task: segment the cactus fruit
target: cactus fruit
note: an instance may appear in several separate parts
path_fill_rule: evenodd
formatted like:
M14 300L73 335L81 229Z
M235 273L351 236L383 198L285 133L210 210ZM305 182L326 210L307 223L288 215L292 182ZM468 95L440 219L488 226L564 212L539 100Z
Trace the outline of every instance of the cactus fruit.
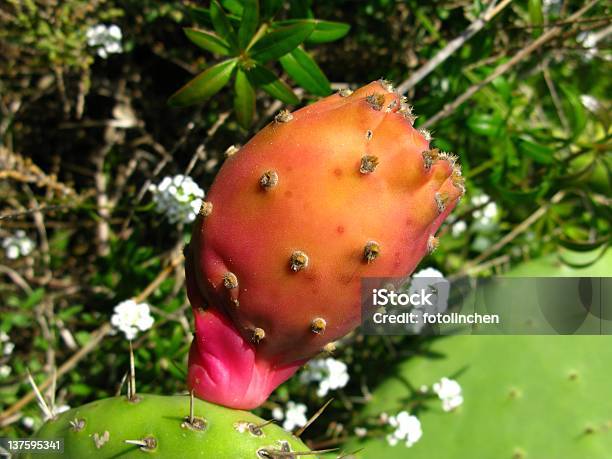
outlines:
M377 81L352 92L346 90L292 113L281 111L274 121L226 160L210 190L195 225L186 263L187 288L195 317L195 337L190 354L188 384L200 398L231 407L249 409L260 405L275 387L293 374L304 362L356 327L360 321L360 277L408 276L423 256L437 247L435 232L465 191L456 157L429 147L429 135L414 128L412 110L387 82Z
M139 394L134 402L125 397L117 397L96 401L60 414L45 424L34 437L38 439L64 439L64 457L71 458L174 458L255 459L284 458L293 457L290 452L305 453L310 451L299 439L277 426L247 412L230 409L195 399L191 404L188 396L166 396ZM48 458L56 458L59 454L49 451ZM35 458L46 458L44 453L36 453Z

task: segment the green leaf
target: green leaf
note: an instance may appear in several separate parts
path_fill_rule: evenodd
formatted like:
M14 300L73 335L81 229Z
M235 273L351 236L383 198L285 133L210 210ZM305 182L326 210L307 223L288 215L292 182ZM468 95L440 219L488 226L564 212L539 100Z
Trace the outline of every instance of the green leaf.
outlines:
M261 18L267 19L275 15L282 6L284 0L261 0Z
M235 82L235 91L234 106L239 124L246 129L251 125L255 109L255 92L245 73L242 69L238 69Z
M237 63L236 59L230 59L217 64L209 68L190 81L169 98L168 103L173 106L185 106L195 104L203 101L211 97L223 88L228 82Z
M518 139L518 143L519 149L525 155L530 157L537 162L543 164L553 164L555 161L554 155L553 157L554 150L548 147L541 144L535 143L523 136Z
M290 87L286 83L281 80L268 69L260 65L257 65L248 71L247 75L253 86L260 87L269 94L287 104L297 104L299 100Z
M238 0L221 0L221 2L222 6L232 13L240 17L243 13L243 9L244 9L242 2Z
M541 26L543 23L543 18L542 5L541 0L528 0L528 8L531 26ZM536 36L540 35L542 31L542 27L535 27L531 35Z
M184 31L188 39L201 48L221 55L228 55L230 52L229 45L222 39L216 35L209 32L192 28L185 28Z
M325 43L335 41L345 36L350 30L350 24L340 22L311 19L298 20L294 19L292 20L288 20L276 22L274 26L286 26L293 25L300 22L311 22L315 24L315 28L311 35L306 39L306 43L313 44Z
M565 97L563 101L566 110L565 111L569 118L572 130L571 137L575 138L582 132L586 125L587 119L586 113L583 105L580 99L579 94L575 89L561 82L560 87Z
M588 252L598 248L605 244L609 244L611 238L605 236L591 242L584 241L572 240L565 237L558 237L557 242L562 246L570 250L580 252Z
M294 25L279 28L265 35L252 46L249 53L253 59L263 63L268 61L277 59L293 50L307 38L311 34L315 27L312 22L304 21L300 21Z
M280 58L280 63L287 73L302 87L311 93L316 95L325 96L331 94L331 88L328 80L317 64L307 52L298 47L291 52Z
M193 21L199 24L207 27L212 26L212 22L210 12L210 10L206 8L196 7L191 7L187 10L189 15Z
M240 49L245 49L249 44L257 29L259 21L259 0L245 0L245 3L243 11L242 18L238 34L238 40Z
M227 16L218 2L218 0L212 0L211 2L210 11L211 21L216 32L232 46L236 49L238 44L235 32Z
M473 114L468 118L467 123L468 127L475 133L486 136L497 136L501 131L503 120L500 116L485 114Z

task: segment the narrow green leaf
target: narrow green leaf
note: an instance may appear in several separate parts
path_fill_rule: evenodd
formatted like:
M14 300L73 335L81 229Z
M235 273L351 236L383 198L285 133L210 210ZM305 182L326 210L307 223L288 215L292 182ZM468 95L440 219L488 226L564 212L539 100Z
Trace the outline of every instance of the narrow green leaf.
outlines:
M235 82L235 91L234 106L238 122L242 127L246 129L251 125L255 109L255 92L245 73L242 69L238 69Z
M468 118L467 123L468 127L475 133L486 136L498 136L502 128L503 120L500 116L496 115L482 114L473 114Z
M553 155L554 151L550 148L546 146L536 143L524 137L520 137L518 141L519 150L525 155L530 157L539 163L544 164L552 164L556 161Z
M228 55L230 51L228 43L211 32L190 28L185 28L184 31L188 39L201 48L221 55Z
M268 69L260 65L257 65L248 71L247 75L253 86L260 87L269 94L287 104L293 105L298 103L299 100L290 87L286 83L281 80Z
M244 7L240 26L238 36L239 45L240 49L245 49L256 32L259 22L259 0L244 0Z
M210 12L210 10L206 8L196 7L191 7L188 9L188 13L192 20L200 25L207 27L212 27L212 22Z
M239 0L221 0L221 5L225 8L230 12L240 17L243 13L243 7L244 9L242 2Z
M202 26L209 28L214 28L211 16L210 9L206 8L196 7L191 7L188 9L188 13L192 20ZM240 17L232 14L228 14L227 17L230 23L234 29L238 28L240 24Z
M261 0L261 17L264 19L268 19L275 15L282 6L284 0Z
M587 119L586 113L583 105L580 99L579 92L571 86L561 83L560 87L564 95L563 105L565 106L565 112L568 116L572 130L571 137L575 138L582 132L586 125Z
M230 59L217 64L209 68L190 81L169 98L168 103L173 106L185 106L195 104L203 101L211 97L223 88L228 82L237 63L236 59Z
M293 19L287 20L276 22L274 26L286 26L293 25L300 22L311 22L315 24L315 28L311 35L306 39L306 43L315 44L330 42L335 41L345 36L350 30L350 24L332 21L326 21L314 19L304 19L300 20Z
M217 0L212 0L210 7L210 15L215 31L233 47L237 49L237 40L235 32L226 14Z
M580 252L588 252L598 248L605 244L609 244L610 240L609 236L605 236L591 242L575 240L571 240L565 237L558 237L557 242L562 246L570 250Z
M291 52L280 58L280 63L287 73L302 87L311 93L316 95L325 96L331 94L331 88L328 80L317 64L307 52L298 47Z
M543 19L542 4L541 0L528 0L528 9L530 20L531 26L541 26L543 23ZM539 36L542 32L542 27L534 27L532 34L534 36Z
M279 28L270 33L266 34L253 45L249 53L253 59L263 63L268 61L277 59L293 50L307 38L313 32L315 25L311 22L305 21L301 21L293 25Z

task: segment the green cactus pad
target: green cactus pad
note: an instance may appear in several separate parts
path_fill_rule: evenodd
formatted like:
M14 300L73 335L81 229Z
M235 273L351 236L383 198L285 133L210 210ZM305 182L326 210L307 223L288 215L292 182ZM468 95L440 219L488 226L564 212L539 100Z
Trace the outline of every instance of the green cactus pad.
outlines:
M344 446L346 450L364 449L355 457L397 459L401 458L422 459L443 458L498 459L606 459L612 456L612 397L609 392L612 375L612 336L455 336L435 339L417 356L400 363L391 376L374 390L372 400L361 414L362 425L368 425L366 419L375 420L382 411L392 415L404 410L417 415L422 424L423 437L409 449L401 443L392 448L384 438L353 439ZM573 269L559 265L555 256L529 262L509 274L523 276L585 276L610 275L611 251L587 269ZM459 381L463 391L464 403L454 411L444 413L440 399L435 396L415 405L415 392L423 385L431 386L444 376ZM581 260L594 259L581 253Z
M58 415L56 419L46 423L34 437L41 439L64 439L64 454L35 454L35 458L72 458L76 459L91 458L186 458L245 459L288 458L288 451L303 452L310 451L299 439L273 423L265 424L264 420L248 412L226 408L196 399L194 403L194 421L189 423L189 395L166 396L139 394L137 402L131 402L125 397L116 397L93 402ZM143 441L148 446L126 443L126 441Z

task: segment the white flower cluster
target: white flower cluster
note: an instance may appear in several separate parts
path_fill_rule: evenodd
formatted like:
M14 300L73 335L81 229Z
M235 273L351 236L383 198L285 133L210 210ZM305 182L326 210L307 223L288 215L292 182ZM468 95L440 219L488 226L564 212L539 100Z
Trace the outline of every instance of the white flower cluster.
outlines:
M319 386L317 390L317 395L324 398L330 390L338 389L346 386L350 378L348 372L348 368L345 363L331 357L323 359L316 359L308 363L305 369L300 376L300 382L305 383L318 382Z
M89 28L86 32L87 44L92 47L96 48L97 55L105 59L111 54L120 53L123 51L122 44L122 32L118 25L113 24L108 26L103 24L99 24Z
M484 207L473 212L473 217L478 220L482 226L487 226L493 223L498 214L498 210L496 202L490 201L490 197L486 194L480 194L472 197L471 202L474 206L482 206L484 203Z
M387 441L392 446L396 446L401 441L405 442L406 447L412 447L421 438L423 433L420 421L416 416L412 415L405 411L401 411L397 415L388 417L388 424L396 429L391 434L387 435Z
M306 414L307 408L305 404L296 403L292 401L288 401L284 411L279 407L275 407L272 411L272 417L276 420L280 421L284 419L283 426L285 430L291 431L297 427L303 427L307 422Z
M7 356L11 355L15 347L14 343L10 342L10 338L4 331L0 331L0 342L3 356Z
M444 377L439 382L435 383L432 387L434 391L442 402L443 411L451 411L463 404L462 388L457 381Z
M204 197L205 193L190 177L178 174L173 177L166 176L158 185L152 185L148 188L153 194L153 200L156 206L156 211L161 214L165 214L171 223L189 223L194 221L198 213Z
M25 230L17 230L13 236L6 237L2 242L2 246L8 259L16 259L22 256L26 256L31 253L35 246L34 242L26 236Z
M137 303L131 299L119 303L114 309L114 313L111 318L111 324L117 329L124 333L127 340L133 340L137 335L139 331L145 331L152 327L154 320L150 313L150 306L145 303Z

